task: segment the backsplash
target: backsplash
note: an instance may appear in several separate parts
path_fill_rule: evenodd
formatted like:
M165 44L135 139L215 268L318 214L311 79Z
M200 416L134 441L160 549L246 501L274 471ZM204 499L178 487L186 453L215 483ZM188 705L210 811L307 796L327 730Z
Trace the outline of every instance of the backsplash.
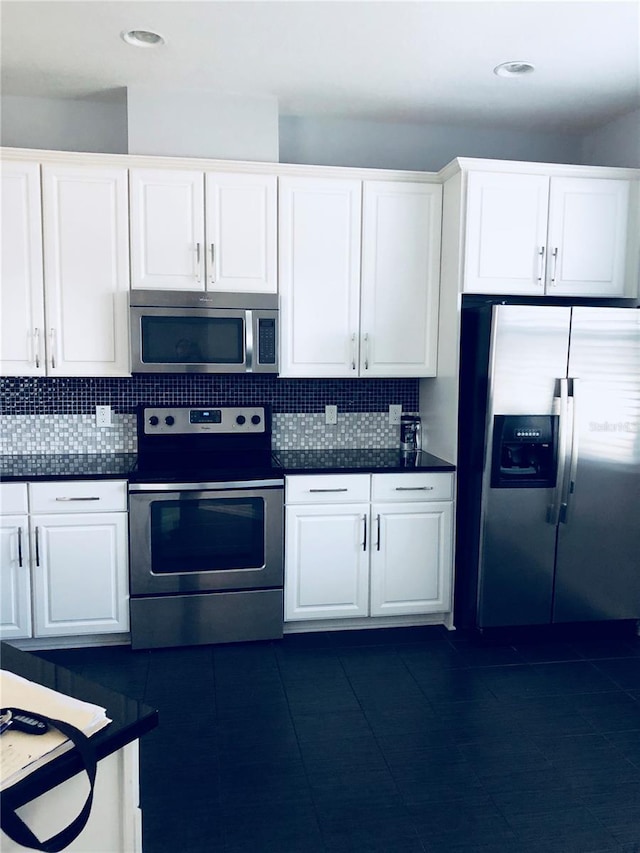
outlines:
M58 378L0 377L0 415L94 414L96 405L110 405L117 414L134 413L138 405L185 405L202 406L271 404L273 412L301 413L324 412L324 405L338 405L338 412L385 412L390 403L402 404L403 411L416 411L418 404L418 380L355 379L335 380L307 379L283 379L273 376L236 375L232 376L175 374L175 376L157 375L110 379L90 378Z
M0 378L1 455L134 453L137 447L135 409L138 404L203 406L271 404L273 412L273 444L275 449L382 448L399 446L399 428L388 424L389 403L400 403L404 411L416 411L418 406L418 380L284 380L273 377L178 376L156 376L127 379L62 378L58 379ZM112 405L114 412L112 427L100 428L95 427L95 405ZM338 424L325 425L324 408L326 404L338 405Z

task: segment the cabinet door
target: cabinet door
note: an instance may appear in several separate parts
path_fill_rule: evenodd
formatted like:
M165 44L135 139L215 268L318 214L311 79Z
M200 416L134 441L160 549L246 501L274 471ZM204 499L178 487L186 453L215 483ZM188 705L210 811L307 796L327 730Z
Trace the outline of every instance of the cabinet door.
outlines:
M2 249L0 287L0 369L3 375L15 375L32 376L45 374L44 338L44 311L41 222L40 171L38 164L3 162L1 173L1 243Z
M276 176L243 174L206 173L206 252L207 290L277 293L277 181Z
M128 631L128 584L127 513L110 513L84 514L70 515L35 515L31 516L33 566L34 636L92 634Z
M281 313L281 354L280 375L290 377L349 377L358 375L358 354L361 208L361 182L348 180L281 178L280 182L279 203L279 256Z
M621 297L625 296L625 268L629 198L629 182L620 180L573 178L551 178L547 274L547 293L551 295Z
M492 294L544 294L544 288L547 215L548 209L549 180L547 176L472 172L467 177L466 246L465 256L464 291Z
M131 169L130 175L131 288L200 291L205 289L205 271L204 184L203 173L199 171L176 171L145 169Z
M28 534L28 515L0 516L0 633L3 639L31 637L31 593Z
M364 181L361 310L360 371L362 376L424 377L436 375L439 284L442 186L414 183Z
M75 166L46 166L42 167L45 280L45 304L47 323L48 376L129 376L128 315L129 275L127 221L127 173L125 169Z
M362 504L289 506L286 511L285 620L325 619L368 616L368 573L369 553L368 532L369 503Z
M378 503L372 505L372 519L373 535L371 557L371 616L449 612L452 568L452 535L453 515L451 502L392 504Z

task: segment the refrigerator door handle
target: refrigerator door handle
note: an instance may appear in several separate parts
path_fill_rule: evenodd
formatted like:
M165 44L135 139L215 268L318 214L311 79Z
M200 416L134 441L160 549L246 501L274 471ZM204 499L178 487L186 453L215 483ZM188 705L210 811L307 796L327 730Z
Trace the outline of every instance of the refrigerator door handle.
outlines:
M554 398L553 410L558 416L558 446L556 476L556 484L553 494L552 501L547 510L547 522L555 527L559 523L561 516L561 511L568 457L569 409L569 384L568 379L562 378L556 381L559 389Z
M576 428L576 393L578 385L578 380L574 378L568 380L569 386L569 395L568 404L570 448L568 452L569 459L568 474L564 479L563 493L561 502L559 523L567 524L569 520L569 513L571 501L571 497L574 493L577 473L578 455L578 436Z

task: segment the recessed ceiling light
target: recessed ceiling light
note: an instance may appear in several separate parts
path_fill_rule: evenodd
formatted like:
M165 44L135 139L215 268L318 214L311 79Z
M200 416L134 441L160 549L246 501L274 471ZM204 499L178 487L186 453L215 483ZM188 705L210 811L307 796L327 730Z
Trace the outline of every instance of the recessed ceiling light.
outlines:
M147 48L160 46L166 43L163 36L155 32L149 30L133 29L121 33L121 38L128 44L134 46Z
M525 75L531 73L535 70L534 65L525 61L509 61L500 64L493 69L495 75L503 77L512 77Z

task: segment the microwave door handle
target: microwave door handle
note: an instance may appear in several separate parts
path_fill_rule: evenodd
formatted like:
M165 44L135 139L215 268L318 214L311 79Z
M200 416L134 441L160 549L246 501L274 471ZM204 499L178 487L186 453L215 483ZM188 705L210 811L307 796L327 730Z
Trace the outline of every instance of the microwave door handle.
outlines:
M253 311L247 310L245 313L245 369L250 373L253 369L254 347L254 320ZM257 317L255 321L257 324Z

